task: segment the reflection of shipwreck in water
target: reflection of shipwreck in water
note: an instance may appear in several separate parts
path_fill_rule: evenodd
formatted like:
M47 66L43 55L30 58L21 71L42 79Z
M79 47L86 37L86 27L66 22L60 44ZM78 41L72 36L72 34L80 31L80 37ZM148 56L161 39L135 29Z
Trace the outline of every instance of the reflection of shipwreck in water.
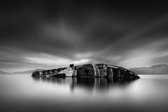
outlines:
M116 78L97 78L83 77L79 77L65 78L67 77L63 78L49 77L34 77L32 78L36 81L41 81L45 82L52 83L60 85L69 85L72 91L77 88L79 88L92 91L93 90L107 90L111 88L112 87L126 87L132 82L136 80L137 79L132 79Z
M68 67L55 69L49 70L37 71L33 72L32 76L39 77L65 77L69 76L74 77L92 77L113 78L119 78L134 79L139 78L139 76L133 72L126 69L122 67L112 65L108 64L87 64L75 66L72 64L67 68Z

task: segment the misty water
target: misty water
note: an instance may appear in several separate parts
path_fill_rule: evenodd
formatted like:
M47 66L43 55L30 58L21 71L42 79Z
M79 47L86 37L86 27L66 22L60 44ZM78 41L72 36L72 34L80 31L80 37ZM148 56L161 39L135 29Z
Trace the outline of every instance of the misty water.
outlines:
M147 111L168 111L168 75L140 75L141 79L136 80L132 81L127 81L119 79L118 80L99 78L90 78L92 79L84 78L57 78L53 79L49 78L34 78L29 75L18 75L15 74L11 75L0 75L0 112L50 112L70 111L77 112L88 111L86 112L93 111L105 111L103 112L110 111L140 111L138 112Z

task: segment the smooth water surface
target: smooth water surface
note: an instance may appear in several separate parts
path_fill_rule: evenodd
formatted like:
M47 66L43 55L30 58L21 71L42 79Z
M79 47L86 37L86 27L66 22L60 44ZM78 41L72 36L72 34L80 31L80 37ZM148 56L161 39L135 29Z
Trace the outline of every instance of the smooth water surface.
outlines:
M104 112L108 111L112 112L113 111L140 111L138 112L147 111L154 111L159 112L164 111L168 111L168 75L140 75L141 79L136 80L132 81L118 80L99 78L90 78L92 79L84 78L64 78L66 79L58 78L53 79L49 78L34 78L29 75L0 75L0 112L45 112L43 111L50 112L59 112L63 111L70 112L68 111L79 112L86 111L88 112L93 111L97 112L98 111L104 111Z

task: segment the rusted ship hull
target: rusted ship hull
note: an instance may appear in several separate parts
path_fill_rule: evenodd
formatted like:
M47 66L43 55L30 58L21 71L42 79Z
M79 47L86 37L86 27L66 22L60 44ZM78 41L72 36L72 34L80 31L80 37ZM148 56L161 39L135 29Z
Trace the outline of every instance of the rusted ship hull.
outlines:
M32 76L36 76L49 77L64 77L68 76L77 77L92 77L109 78L130 78L135 79L140 78L137 74L129 70L122 67L112 65L108 64L85 64L76 66L72 65L71 64L69 68L62 68L54 69L50 70L38 71L33 72Z

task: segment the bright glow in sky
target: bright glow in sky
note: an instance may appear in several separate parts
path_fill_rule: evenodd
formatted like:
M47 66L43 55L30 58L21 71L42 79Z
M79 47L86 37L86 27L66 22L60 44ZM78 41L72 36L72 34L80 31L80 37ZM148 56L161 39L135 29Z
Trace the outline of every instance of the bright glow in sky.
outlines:
M87 63L91 60L89 59L83 59L83 58L81 59L73 60L66 58L59 57L46 54L39 54L39 55L32 57L26 57L24 58L28 61L26 62L38 64L51 65L57 65L61 66L59 65L66 66L64 65L68 66L68 65L73 63L76 64L82 64Z

